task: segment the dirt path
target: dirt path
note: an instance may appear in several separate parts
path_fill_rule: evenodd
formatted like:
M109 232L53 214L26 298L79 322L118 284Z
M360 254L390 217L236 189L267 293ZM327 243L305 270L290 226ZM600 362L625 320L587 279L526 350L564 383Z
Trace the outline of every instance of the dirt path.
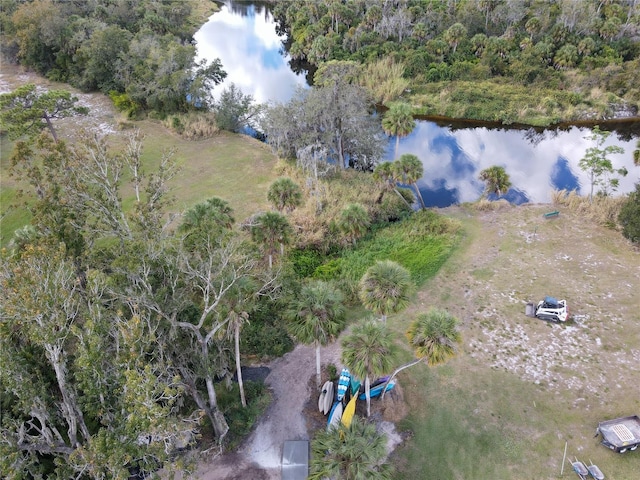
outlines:
M315 374L315 350L313 346L298 345L293 351L269 364L270 372L265 382L273 394L273 402L254 430L237 452L225 454L209 462L203 462L198 468L195 478L206 480L270 480L281 479L281 455L283 442L287 440L309 440L308 427L303 413L312 393L309 389L309 382ZM321 349L322 364L339 364L339 341Z

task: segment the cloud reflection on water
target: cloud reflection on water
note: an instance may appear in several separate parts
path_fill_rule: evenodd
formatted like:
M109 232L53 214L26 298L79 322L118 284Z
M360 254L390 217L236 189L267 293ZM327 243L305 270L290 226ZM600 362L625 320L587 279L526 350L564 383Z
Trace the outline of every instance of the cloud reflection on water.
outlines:
M416 121L416 129L408 136L400 140L398 155L409 153L415 154L423 161L425 174L419 185L426 203L432 206L440 206L453 198L455 203L474 201L481 195L484 185L477 179L481 170L495 165L504 166L514 187L506 198L515 203L531 202L536 203L548 203L551 199L551 190L556 189L576 190L584 195L590 184L588 175L579 168L578 164L588 148L596 144L584 138L590 132L586 129L573 128L568 131L548 131L536 136L535 141L529 141L522 130L489 129L482 127L451 130L428 121ZM612 134L604 145L619 145L625 149L625 154L609 155L615 168L626 167L630 173L627 177L621 178L619 192L631 192L638 177L631 155L636 143L619 140Z
M298 85L307 85L304 76L295 74L290 68L286 58L281 52L283 39L276 34L273 18L263 7L246 8L246 17L232 11L224 4L194 36L197 46L197 60L205 58L211 60L219 57L228 78L212 92L215 97L219 96L224 88L233 83L245 94L252 95L257 103L266 103L270 101L285 102L289 100Z
M478 179L479 171L495 165L504 166L514 185L505 198L515 203L531 202L546 203L550 201L552 189L576 189L583 195L588 194L590 182L587 174L579 169L578 162L593 143L585 138L590 130L574 128L564 131L547 131L540 133L525 130L476 127L456 129L440 126L433 122L418 120L414 132L400 140L398 154L413 153L423 160L425 175L418 183L428 206L441 206L478 200L485 185ZM234 4L233 12L224 4L195 35L199 59L220 59L228 76L224 83L213 92L215 97L233 81L243 93L252 95L255 101L261 103L289 101L298 85L306 86L305 76L293 73L288 63L288 56L282 53L284 39L277 35L273 17L265 7L248 4ZM619 145L625 149L625 154L609 156L615 168L626 167L630 175L620 179L619 193L632 192L640 174L639 169L633 165L632 154L636 141L621 141L612 133L605 145ZM385 159L393 160L395 145L395 137L391 137Z

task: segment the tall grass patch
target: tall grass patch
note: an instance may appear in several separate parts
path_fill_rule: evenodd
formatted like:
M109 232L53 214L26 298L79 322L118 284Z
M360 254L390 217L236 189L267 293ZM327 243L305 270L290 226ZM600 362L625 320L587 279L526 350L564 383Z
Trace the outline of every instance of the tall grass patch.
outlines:
M339 258L333 259L316 269L315 276L339 279L354 287L368 268L377 260L392 260L402 265L410 271L413 280L419 286L434 275L450 256L459 239L460 225L457 220L442 216L432 211L422 210L403 220L378 229L368 237L359 242L354 249L345 250Z
M342 210L349 204L356 203L363 205L367 211L371 225L384 225L409 215L411 211L398 196L392 193L381 194L380 186L376 182L371 174L350 170L337 170L316 181L292 164L280 162L276 169L279 174L293 179L304 191L304 203L288 215L290 223L296 230L295 246L300 249L311 248L326 254L337 246L346 245L347 240L337 227L337 221Z
M591 202L588 197L579 195L576 191L558 190L552 191L552 201L555 206L564 207L575 213L587 218L602 226L613 228L618 227L618 217L622 207L626 200L626 197L599 196L595 195Z

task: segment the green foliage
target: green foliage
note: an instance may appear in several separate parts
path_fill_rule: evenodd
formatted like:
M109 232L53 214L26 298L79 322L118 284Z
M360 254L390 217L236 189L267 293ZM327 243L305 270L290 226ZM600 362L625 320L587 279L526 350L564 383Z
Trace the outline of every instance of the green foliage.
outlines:
M595 146L589 147L586 151L585 155L579 162L579 167L589 175L590 187L589 200L593 200L594 187L600 187L598 193L606 196L612 191L617 190L618 182L617 175L624 176L628 173L623 169L614 169L611 161L608 157L612 154L619 154L624 153L624 149L616 145L611 145L601 148L611 132L601 131L599 126L595 126L591 134L585 138L595 142Z
M109 97L118 111L125 112L128 118L132 118L137 115L141 107L137 104L125 93L121 93L114 90L110 90L109 93Z
M247 402L247 407L243 408L241 404L237 401L239 394L238 384L234 382L230 388L226 389L220 389L219 403L221 408L229 422L230 433L225 439L225 445L230 449L236 448L245 437L250 433L256 422L269 406L271 402L271 395L267 387L261 382L246 381L244 384Z
M290 251L287 256L288 260L292 263L293 268L296 274L301 278L311 277L316 270L326 259L326 255L314 248L309 247L303 249L295 248Z
M310 470L308 478L312 480L321 480L327 478L338 478L346 480L359 480L364 478L374 480L388 480L392 478L393 471L390 465L383 462L385 455L386 435L377 431L375 424L354 417L350 427L345 427L341 424L336 428L327 430L323 429L318 432L311 442L311 455Z
M407 307L415 288L410 276L410 272L399 264L390 260L379 260L366 270L359 283L359 297L364 307L373 312L380 315L384 321L387 315L400 312Z
M507 192L511 186L511 182L509 176L506 172L504 167L500 166L493 166L482 170L479 175L479 179L485 183L485 187L484 194L494 194L499 197Z
M288 329L294 338L303 343L325 345L334 340L344 325L344 311L343 294L330 283L319 280L309 280L291 300L286 313Z
M352 242L355 245L357 239L365 234L370 224L370 218L369 214L361 204L354 203L346 206L340 213L338 221L338 225L340 229Z
M618 217L618 221L622 228L623 235L632 242L637 244L640 243L640 183L636 183L635 187L635 191L629 194L622 206Z
M410 154L403 154L397 161L393 163L393 171L397 182L408 184L412 185L422 208L425 209L425 204L417 183L424 175L424 166L421 160L416 155Z
M282 177L273 182L269 188L267 195L268 200L275 206L277 210L281 212L284 210L291 211L302 203L302 191L298 184L296 184L291 178Z
M290 243L292 233L292 229L286 217L280 213L274 212L266 212L255 217L254 222L250 228L252 240L264 249L269 259L269 266L272 267L272 257L277 251L278 245L283 249L285 244Z
M331 363L326 366L326 367L329 380L334 381L338 379L339 378L338 371L338 370L335 364Z
M263 108L255 104L252 96L243 94L241 90L233 83L230 86L224 89L219 99L213 104L212 109L215 114L216 123L219 129L237 133L241 132L245 126L251 126L255 128L257 119Z
M363 239L355 249L344 252L339 259L333 259L317 268L314 274L317 278L334 279L341 278L354 285L362 276L367 268L378 260L390 259L402 265L410 271L412 280L419 286L436 273L452 252L457 240L459 225L454 221L441 216L431 211L424 210L415 213L408 218L379 229L369 238Z
M638 104L636 89L628 80L627 71L637 71L636 62L640 53L637 42L633 41L634 6L628 3L614 3L614 8L604 4L596 8L589 2L560 2L544 5L539 2L528 2L512 5L507 2L475 1L455 2L455 8L447 8L443 2L430 2L428 8L421 2L380 6L377 2L349 7L349 29L335 30L335 18L312 4L313 0L300 0L279 5L274 9L276 17L293 42L291 48L297 58L307 59L319 66L336 59L361 61L371 78L365 81L376 100L384 96L386 77L377 77L375 66L388 59L404 65L404 78L410 81L402 95L407 102L420 107L425 114L472 118L508 123L519 122L542 125L600 114L607 110L607 102L600 99L599 89L614 92L627 103ZM465 84L429 85L429 82L446 82L455 79L473 81L490 79L493 89L508 85L520 98L498 91L487 96L478 91L470 103L461 98L450 105L446 96L458 89L469 90ZM594 102L593 108L560 108L546 114L540 111L539 101L552 91L568 91L570 86L572 91L580 91L588 102ZM624 92L606 85L613 80L626 86ZM561 72L571 73L571 80L564 83ZM601 74L600 69L608 69L609 81ZM621 66L619 71L610 70L612 64ZM430 93L426 99L421 95L427 88ZM615 104L621 104L623 100L617 97ZM615 16L607 10L616 10Z
M183 222L178 226L178 231L184 235L183 240L188 248L193 249L201 248L211 244L230 231L235 221L233 215L233 211L228 202L217 197L212 197L205 202L199 203L187 211L184 215Z
M370 382L372 378L390 373L393 363L396 349L393 339L393 334L385 322L374 319L367 319L353 327L349 335L343 338L341 358L342 362L356 378L364 380L367 403L367 416L370 416Z
M382 127L386 134L396 137L396 143L394 156L397 156L398 151L399 139L408 135L412 132L416 125L413 116L411 105L404 102L398 102L391 105L389 109L384 114L382 118Z
M204 98L209 91L211 83L218 83L225 75L218 61L206 66L195 62L195 50L190 41L192 28L192 2L172 4L147 0L138 0L132 4L118 2L108 6L83 2L58 2L44 0L13 5L3 17L3 33L8 33L7 44L15 45L15 56L21 63L52 79L68 81L78 88L106 93L112 90L128 93L134 103L144 109L155 109L162 115L188 109L185 98Z
M285 327L285 321L281 318L283 307L279 303L270 301L262 300L251 313L250 321L243 326L241 340L241 351L245 356L256 357L263 359L267 359L281 356L293 349L294 344Z
M48 129L53 138L57 140L57 135L52 123L52 120L78 115L84 115L88 113L87 108L77 106L78 98L73 96L68 91L62 90L38 91L35 84L25 84L12 92L0 94L0 127L8 133L10 138L16 139L26 135L31 138L35 137L44 129Z
M409 327L407 331L407 336L409 343L417 358L424 359L429 366L438 365L444 363L456 353L457 344L461 344L462 338L457 329L458 321L455 317L446 311L436 308L431 308L428 312L419 314Z

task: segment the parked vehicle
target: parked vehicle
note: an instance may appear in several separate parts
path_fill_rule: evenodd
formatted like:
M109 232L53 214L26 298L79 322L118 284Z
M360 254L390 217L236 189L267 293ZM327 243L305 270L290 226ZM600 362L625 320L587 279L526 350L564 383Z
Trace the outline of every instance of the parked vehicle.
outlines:
M623 453L636 450L640 444L640 417L633 415L634 416L623 417L601 422L598 425L596 437L599 433L602 437L601 443L605 446L614 451L619 453Z
M543 300L538 303L535 309L535 317L545 320L556 322L565 322L568 317L568 312L566 300L558 300L555 298L547 295Z

